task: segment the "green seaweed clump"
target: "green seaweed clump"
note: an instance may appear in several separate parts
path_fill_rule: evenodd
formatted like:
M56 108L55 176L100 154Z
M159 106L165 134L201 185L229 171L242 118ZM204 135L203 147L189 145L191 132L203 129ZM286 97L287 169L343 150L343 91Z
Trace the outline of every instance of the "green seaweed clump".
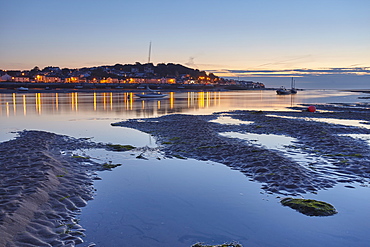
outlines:
M186 159L186 158L180 155L174 154L173 157L175 157L179 159Z
M103 168L108 169L112 169L122 165L123 164L112 164L110 161L109 163L105 163L101 166L103 166Z
M67 196L60 198L59 201L63 201L65 199L70 198L70 196L68 194Z
M308 216L329 216L333 215L337 213L336 209L330 204L325 202L309 199L298 199L290 198L288 197L281 200L281 204L284 206L287 206L291 208L296 210L301 213Z
M126 145L114 144L107 144L106 146L108 150L113 151L128 151L134 149L135 149L135 147L130 145Z
M72 155L74 156L70 156L75 159L80 159L85 160L90 159L90 157L86 157L77 155Z

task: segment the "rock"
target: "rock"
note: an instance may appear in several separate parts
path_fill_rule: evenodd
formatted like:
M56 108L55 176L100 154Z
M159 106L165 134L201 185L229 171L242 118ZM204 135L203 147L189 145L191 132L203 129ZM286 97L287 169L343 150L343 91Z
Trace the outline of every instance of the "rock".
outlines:
M285 206L287 206L298 211L299 212L308 216L329 216L333 215L337 213L336 209L330 204L325 202L309 199L297 199L288 197L281 200L281 204Z

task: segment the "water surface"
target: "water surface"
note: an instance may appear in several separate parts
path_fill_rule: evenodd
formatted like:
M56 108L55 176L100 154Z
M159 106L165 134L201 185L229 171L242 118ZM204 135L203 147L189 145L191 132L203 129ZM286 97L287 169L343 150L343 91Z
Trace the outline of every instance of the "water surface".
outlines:
M110 123L131 118L144 118L176 113L195 114L209 114L216 112L234 110L285 110L289 107L299 106L299 104L311 104L340 102L345 103L366 102L366 99L358 99L361 93L332 90L312 90L300 91L295 95L278 95L272 90L254 91L173 92L169 92L169 97L158 100L145 100L137 98L131 93L127 92L109 93L96 92L86 93L26 93L0 94L0 118L1 122L0 141L7 140L15 136L10 132L26 129L44 130L79 137L94 137L95 141L114 142L128 137L123 128L118 129L110 127Z
M334 246L338 247L357 246L368 246L369 241L370 216L367 212L370 206L370 194L367 185L352 184L348 188L344 183L332 189L321 191L317 194L309 194L304 197L326 201L334 205L340 213L330 217L308 217L280 205L278 195L266 194L261 188L261 183L252 182L241 173L218 163L192 160L165 159L153 149L148 148L144 154L149 160L135 159L136 155L135 151L116 153L100 150L85 154L103 162L122 163L120 167L100 173L102 180L94 183L97 190L95 198L82 211L80 224L86 229L85 246L92 242L100 246L189 246L199 241L211 244L219 244L229 241L238 241L246 247L261 246ZM302 104L367 102L357 98L362 94L333 90L300 90L297 95L278 96L274 91L179 92L171 92L167 98L159 100L144 100L138 99L128 92L116 93L33 93L0 94L0 118L1 122L0 141L5 141L16 135L10 132L26 129L44 130L76 137L92 137L95 141L128 144L140 147L156 147L155 140L149 135L132 129L110 126L111 123L132 118L145 118L177 113L196 114L205 114L233 110L282 110ZM273 144L272 149L282 150L292 140L275 138L273 143L272 136L248 136L252 140L259 140L256 144L263 145ZM218 120L226 124L249 124L225 118ZM291 154L304 162L305 155Z

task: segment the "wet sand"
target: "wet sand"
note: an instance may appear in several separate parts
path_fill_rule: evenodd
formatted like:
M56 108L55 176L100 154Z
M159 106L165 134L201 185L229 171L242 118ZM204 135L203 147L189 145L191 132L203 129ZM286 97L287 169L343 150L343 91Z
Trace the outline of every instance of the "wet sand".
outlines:
M74 150L81 148L94 148L99 145L80 139L75 139L50 133L38 131L25 131L20 133L20 137L0 144L0 164L1 168L0 177L0 237L0 246L72 246L82 242L83 229L75 219L80 207L85 206L87 201L92 199L93 191L92 165L86 165L78 159L72 157L70 153L62 154L61 151Z
M370 147L365 141L338 134L370 134L370 129L311 121L312 118L351 119L356 119L369 123L370 119L369 109L358 107L323 105L319 107L323 111L313 113L305 111L305 107L291 111L284 112L240 111L217 113L205 116L185 115L169 115L157 118L124 121L113 125L134 128L151 134L157 138L162 150L167 156L216 161L241 171L251 180L261 182L263 189L270 193L276 193L284 195L296 195L313 192L332 187L338 183L351 183L356 182L369 187L370 171ZM254 145L248 141L222 136L218 133L231 131L241 133L270 134L284 135L296 138L298 140L292 148L310 153L326 160L331 165L316 163L312 163L308 168L287 157L283 153ZM244 121L252 121L252 124L226 125L208 121L215 119L221 115Z

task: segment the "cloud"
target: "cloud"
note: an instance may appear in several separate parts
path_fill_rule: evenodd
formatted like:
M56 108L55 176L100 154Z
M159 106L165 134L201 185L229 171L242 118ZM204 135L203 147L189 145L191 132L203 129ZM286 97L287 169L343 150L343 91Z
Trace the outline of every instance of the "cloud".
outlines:
M215 73L221 76L223 75L251 77L259 76L272 77L289 77L293 76L297 77L304 76L308 76L331 75L370 75L370 67L351 67L347 68L333 68L311 69L302 68L300 69L295 69L273 70L229 70L225 69L221 70L208 70L207 72Z
M229 70L225 69L221 70L207 70L208 73L213 73L223 78L263 82L268 87L273 88L277 88L283 85L288 87L290 84L290 77L294 77L297 82L297 87L307 89L364 89L369 88L370 78L370 67L343 67L339 68L329 68L309 69L305 68L276 70L270 69L258 70L254 69L248 70Z
M308 54L309 55L298 56L284 59L284 60L277 61L263 64L256 66L258 67L262 67L278 65L280 66L283 65L291 64L289 63L294 61L301 60L307 60L307 59L312 57L312 55Z

